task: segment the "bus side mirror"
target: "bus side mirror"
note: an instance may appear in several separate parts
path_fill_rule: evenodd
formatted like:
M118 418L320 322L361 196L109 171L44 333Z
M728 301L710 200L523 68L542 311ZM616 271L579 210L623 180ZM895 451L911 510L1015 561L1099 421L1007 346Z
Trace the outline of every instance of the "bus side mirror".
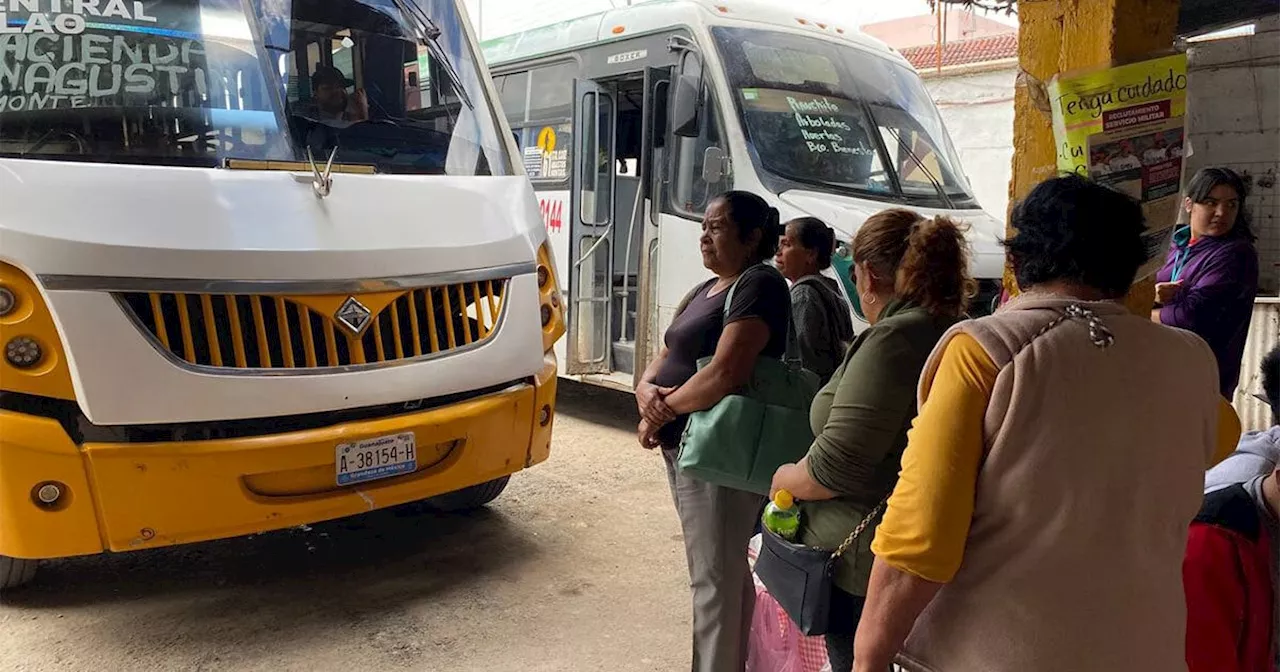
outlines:
M702 178L705 183L709 185L719 184L724 178L728 171L728 158L726 152L718 146L707 147L704 153Z
M671 109L671 128L674 135L682 137L698 137L700 130L700 78L694 75L684 74L678 77L675 83L675 89Z

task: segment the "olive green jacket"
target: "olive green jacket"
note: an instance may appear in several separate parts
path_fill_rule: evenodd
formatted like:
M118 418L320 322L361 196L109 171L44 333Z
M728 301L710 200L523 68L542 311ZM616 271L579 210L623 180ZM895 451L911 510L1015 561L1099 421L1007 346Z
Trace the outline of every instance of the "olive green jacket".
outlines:
M836 549L870 510L891 492L898 479L902 454L907 444L907 433L917 412L917 390L920 374L937 341L955 321L934 317L913 303L896 301L887 305L879 322L858 335L830 382L818 393L811 407L811 426L816 438L807 455L808 470L815 481L840 495L834 500L802 503L801 542L809 546ZM838 588L855 595L865 595L873 557L870 550L875 522L837 564L834 581Z

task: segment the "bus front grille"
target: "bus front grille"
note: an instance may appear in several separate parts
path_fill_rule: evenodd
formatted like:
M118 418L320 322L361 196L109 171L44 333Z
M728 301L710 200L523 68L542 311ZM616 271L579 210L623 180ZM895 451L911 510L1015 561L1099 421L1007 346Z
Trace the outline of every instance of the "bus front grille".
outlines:
M385 293L337 295L202 294L190 293L116 293L118 299L157 347L189 365L219 369L261 370L326 369L397 362L453 353L479 345L492 337L500 325L507 280L487 280Z

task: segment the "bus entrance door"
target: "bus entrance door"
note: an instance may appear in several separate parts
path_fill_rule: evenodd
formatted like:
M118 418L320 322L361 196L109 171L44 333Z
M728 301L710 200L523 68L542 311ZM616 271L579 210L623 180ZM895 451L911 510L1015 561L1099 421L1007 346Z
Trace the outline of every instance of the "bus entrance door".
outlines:
M566 371L571 374L599 374L611 372L610 337L613 252L616 227L613 209L615 136L615 104L612 95L592 80L576 80L575 84L574 129L582 129L574 134L570 229L570 308Z

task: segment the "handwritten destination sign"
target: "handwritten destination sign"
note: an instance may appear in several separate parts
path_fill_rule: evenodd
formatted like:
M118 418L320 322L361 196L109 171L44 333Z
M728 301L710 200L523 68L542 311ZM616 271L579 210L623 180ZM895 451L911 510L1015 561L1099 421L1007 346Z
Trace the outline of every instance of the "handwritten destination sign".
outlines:
M742 94L746 106L753 111L787 114L792 127L786 135L798 138L802 142L804 150L813 155L835 155L874 156L875 150L865 144L865 135L861 129L854 126L854 102L828 96L812 95L765 89L743 89Z

